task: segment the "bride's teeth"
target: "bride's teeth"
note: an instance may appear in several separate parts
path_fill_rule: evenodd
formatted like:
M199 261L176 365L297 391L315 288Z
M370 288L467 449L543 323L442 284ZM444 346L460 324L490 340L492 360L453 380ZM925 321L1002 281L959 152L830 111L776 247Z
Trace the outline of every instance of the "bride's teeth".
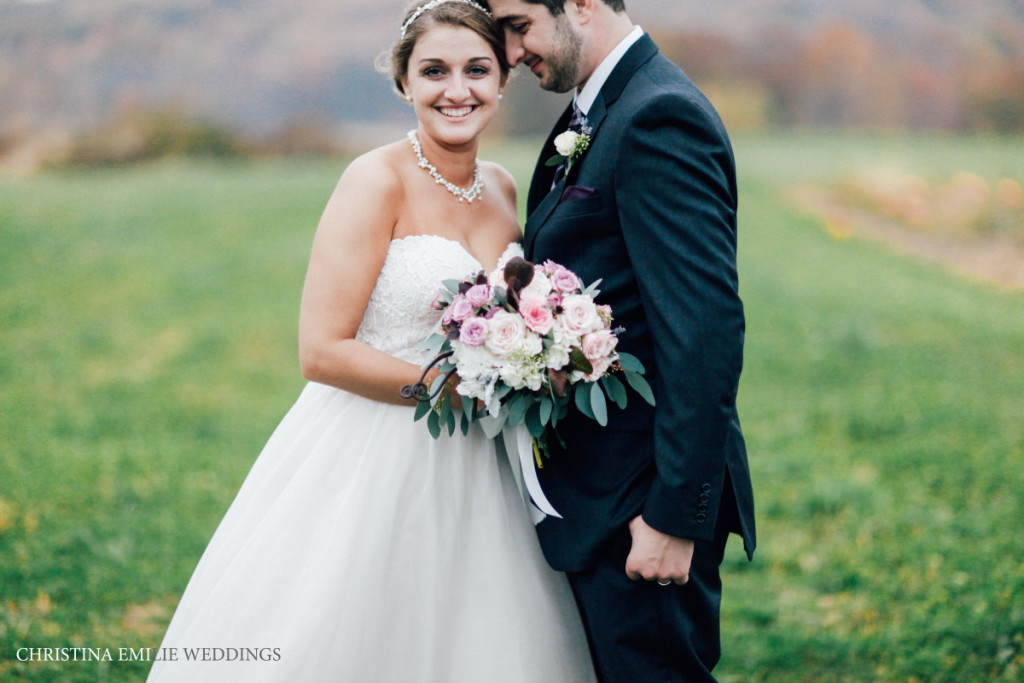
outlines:
M464 116L468 114L472 111L472 107L464 107L457 109L445 108L441 108L441 113L446 116L455 117L459 117Z

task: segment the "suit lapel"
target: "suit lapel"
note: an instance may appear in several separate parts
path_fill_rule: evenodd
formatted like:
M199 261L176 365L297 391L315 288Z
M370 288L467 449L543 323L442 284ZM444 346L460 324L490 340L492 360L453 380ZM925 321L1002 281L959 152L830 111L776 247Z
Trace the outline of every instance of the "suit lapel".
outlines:
M554 177L554 167L545 166L545 162L553 153L553 141L556 136L567 129L572 113L571 101L548 137L541 151L532 179L527 202L528 216L525 228L524 244L525 252L529 258L537 235L559 203L559 199L565 187L571 184L578 175L580 167L585 160L585 156L571 167L565 178L552 189L551 184ZM655 56L658 52L657 44L645 33L624 55L607 79L587 116L587 124L591 131L592 142L597 136L599 129L607 114L637 70Z
M528 216L534 211L551 189L551 184L554 177L555 167L546 165L546 161L554 154L554 138L568 128L568 124L572 114L572 103L570 102L550 133L540 152L532 178L528 196L527 208Z

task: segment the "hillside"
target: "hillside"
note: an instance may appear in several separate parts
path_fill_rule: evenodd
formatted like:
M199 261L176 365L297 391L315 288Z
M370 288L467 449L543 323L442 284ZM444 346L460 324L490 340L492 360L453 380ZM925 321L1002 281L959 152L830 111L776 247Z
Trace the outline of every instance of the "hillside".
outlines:
M78 131L97 126L124 112L168 107L208 117L242 131L270 131L301 119L361 126L408 124L408 109L391 94L388 79L375 71L374 60L394 38L403 0L0 0L0 141L48 129ZM803 72L811 57L833 65L817 78L845 81L857 67L863 85L840 83L869 90L880 84L898 94L914 88L943 94L929 108L949 112L929 125L942 128L971 126L961 111L978 103L975 93L965 91L984 81L986 102L1014 88L1024 76L1024 5L1015 0L719 0L631 0L630 16L655 33L672 56L696 76L755 85L757 106L772 109L763 117L774 123L828 124L848 108L842 101L818 105L819 85L804 87L815 74ZM894 122L869 120L887 109L871 104L863 115L838 124L907 125L908 104L890 107ZM511 111L534 111L539 97L528 75L513 87ZM700 50L710 36L713 51ZM531 103L516 107L516 97ZM901 79L890 78L898 68Z

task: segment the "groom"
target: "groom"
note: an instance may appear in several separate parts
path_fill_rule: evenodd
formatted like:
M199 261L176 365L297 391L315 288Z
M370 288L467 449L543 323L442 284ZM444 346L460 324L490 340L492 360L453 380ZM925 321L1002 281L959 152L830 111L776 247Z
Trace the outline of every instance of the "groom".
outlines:
M504 30L510 64L526 64L547 91L576 93L542 149L529 191L524 250L529 261L553 260L575 271L585 283L601 279L599 303L610 305L621 331L619 347L643 361L658 402L654 409L634 394L627 408L610 415L606 429L575 413L558 425L565 449L553 439L552 456L538 473L544 490L563 519L547 518L537 528L549 564L567 572L585 624L599 675L606 683L661 681L714 681L711 672L719 658L720 565L729 532L741 533L749 557L755 546L752 487L736 407L745 321L738 291L736 260L737 194L733 156L727 134L713 107L691 82L625 14L624 0L489 0L490 8ZM556 153L554 138L570 128L589 137L589 149L557 167L544 164Z

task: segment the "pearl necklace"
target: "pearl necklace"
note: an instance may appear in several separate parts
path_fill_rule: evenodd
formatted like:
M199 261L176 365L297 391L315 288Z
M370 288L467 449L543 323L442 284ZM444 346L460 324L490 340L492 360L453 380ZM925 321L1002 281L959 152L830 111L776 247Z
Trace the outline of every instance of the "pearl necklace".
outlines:
M426 170L434 179L436 183L443 186L461 202L471 203L482 195L484 183L480 173L479 164L475 161L474 178L472 185L467 189L460 188L443 177L438 171L425 157L422 153L421 145L414 129L407 134L418 160L418 166Z

